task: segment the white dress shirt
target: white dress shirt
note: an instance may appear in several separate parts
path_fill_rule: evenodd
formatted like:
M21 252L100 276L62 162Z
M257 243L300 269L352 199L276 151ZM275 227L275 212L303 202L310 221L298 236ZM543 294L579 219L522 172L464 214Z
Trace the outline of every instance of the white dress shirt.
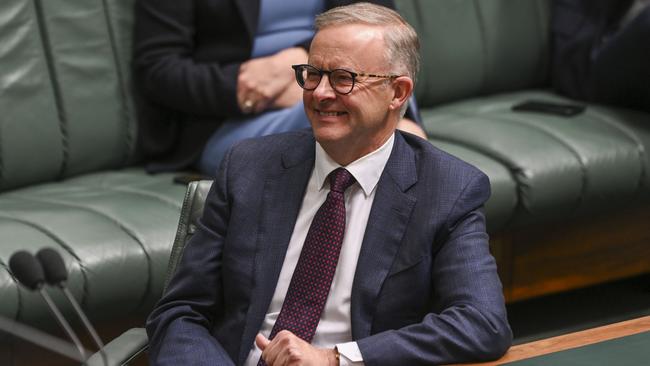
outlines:
M345 191L346 220L345 233L337 267L325 306L311 344L320 348L337 348L341 355L341 365L364 365L357 343L352 341L350 304L352 287L358 259L368 219L376 191L377 184L391 153L394 141L394 134L380 148L344 167L356 178L356 182ZM259 332L268 337L279 314L311 223L317 211L324 202L329 191L328 174L341 166L330 158L320 145L316 142L315 163L295 226L290 241L273 297L261 328ZM244 365L256 366L262 352L254 343Z

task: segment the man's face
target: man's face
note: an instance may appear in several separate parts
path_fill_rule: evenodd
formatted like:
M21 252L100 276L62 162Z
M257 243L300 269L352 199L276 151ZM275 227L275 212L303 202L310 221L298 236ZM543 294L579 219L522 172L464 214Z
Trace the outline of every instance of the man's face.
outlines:
M305 109L317 140L334 159L340 156L349 161L339 163L346 164L380 147L394 131L398 118L394 110L389 109L394 93L390 80L378 78L358 78L351 93L343 95L336 92L331 87L328 75L324 75L316 89L311 91L305 90L303 96ZM384 43L381 28L365 25L353 24L326 28L318 32L314 38L310 49L309 64L321 70L344 69L358 73L389 74L390 68L386 61Z

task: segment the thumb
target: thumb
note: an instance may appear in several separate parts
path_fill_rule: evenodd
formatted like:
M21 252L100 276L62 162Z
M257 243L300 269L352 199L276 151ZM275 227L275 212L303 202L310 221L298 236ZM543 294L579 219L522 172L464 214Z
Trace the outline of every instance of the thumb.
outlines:
M255 339L255 342L258 347L263 351L270 342L265 336L260 333L259 332Z

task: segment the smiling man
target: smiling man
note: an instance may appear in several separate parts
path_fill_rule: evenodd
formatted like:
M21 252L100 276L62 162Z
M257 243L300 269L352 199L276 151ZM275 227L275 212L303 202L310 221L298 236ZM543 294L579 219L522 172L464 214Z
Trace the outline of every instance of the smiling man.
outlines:
M318 17L307 64L293 65L313 131L297 132L244 141L230 150L207 198L200 226L186 247L179 267L148 322L151 365L430 365L499 358L512 340L495 263L490 254L482 207L489 195L489 180L479 170L431 146L426 140L395 130L414 85L418 67L418 39L413 29L393 10L365 3L332 9Z

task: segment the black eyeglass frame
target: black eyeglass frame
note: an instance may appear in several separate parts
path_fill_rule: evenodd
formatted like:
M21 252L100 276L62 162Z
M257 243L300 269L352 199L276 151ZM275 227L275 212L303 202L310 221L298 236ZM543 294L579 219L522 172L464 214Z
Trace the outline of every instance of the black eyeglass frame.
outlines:
M341 68L330 70L322 70L308 64L298 64L290 66L294 69L296 80L299 86L305 90L311 91L316 89L319 86L324 74L328 75L328 80L333 90L337 93L343 95L350 94L353 90L357 80L357 77L372 77L386 79L392 79L402 76L400 75L390 75L370 74L359 72L355 72ZM349 91L344 93L339 91L333 83L332 81L331 74L338 71L348 72L352 77L352 84ZM301 72L305 68L310 68L318 72L319 76L319 80L313 88L305 88L303 79L303 84L299 81L302 79Z

